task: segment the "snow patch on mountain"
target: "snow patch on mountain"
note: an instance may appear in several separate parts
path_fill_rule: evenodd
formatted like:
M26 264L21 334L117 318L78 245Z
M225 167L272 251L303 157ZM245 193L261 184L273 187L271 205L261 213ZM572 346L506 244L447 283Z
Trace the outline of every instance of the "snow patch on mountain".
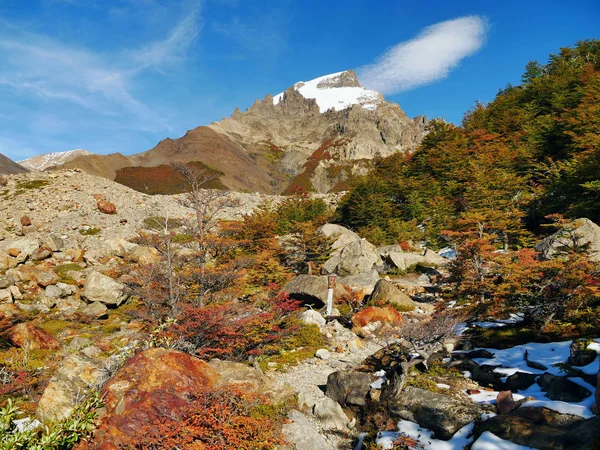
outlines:
M63 152L57 152L44 154L29 158L18 162L19 164L28 169L42 171L51 167L59 166L80 156L91 155L92 153L86 150L80 149L76 149Z
M353 72L348 71L327 75L305 82L299 82L293 85L294 89L307 99L315 99L319 107L321 114L331 109L338 111L351 107L353 105L361 105L364 109L375 110L379 104L383 102L383 97L379 92L372 90L368 90L360 85L356 76ZM273 102L276 106L283 98L284 94L283 92L273 97ZM355 81L354 85L344 85L344 82L348 79Z

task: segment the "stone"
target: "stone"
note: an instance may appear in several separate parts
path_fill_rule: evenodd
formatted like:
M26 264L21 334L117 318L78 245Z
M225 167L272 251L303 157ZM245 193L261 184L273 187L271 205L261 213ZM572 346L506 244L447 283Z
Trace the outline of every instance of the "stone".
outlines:
M66 295L66 292L62 289L55 285L50 285L45 288L45 295L48 297L54 298L58 298L62 297Z
M303 301L306 304L312 305L319 308L326 304L328 292L328 276L298 275L285 286L284 290L291 298ZM335 298L339 298L345 294L344 288L338 282L334 291L334 304Z
M592 394L589 390L565 377L556 376L548 373L545 373L538 378L537 382L550 400L555 400L573 403L579 403Z
M341 431L346 430L350 420L339 403L327 397L326 397L315 404L313 410L314 415L320 422L323 428L329 430L337 430Z
M382 254L380 253L383 260L387 265L393 268L405 271L410 269L418 265L421 265L429 267L439 267L447 264L448 260L440 256L431 250L428 249L423 253L387 251Z
M97 201L97 207L99 211L105 214L110 214L108 215L116 214L117 210L115 204L105 200L101 199Z
M577 240L577 245L582 245L589 244L590 260L596 262L600 262L600 227L589 219L585 218L581 218L576 221L577 227L570 232L566 230L561 230L546 238L536 245L536 251L540 252L541 256L546 259L551 259L557 256L562 251L566 250L573 245L573 239Z
M96 271L93 271L87 276L82 294L83 298L90 302L98 302L109 305L114 305L118 306L126 300L130 296L126 291L126 286L117 282L111 278Z
M51 234L43 238L42 246L47 248L53 252L57 252L63 249L64 247L64 243L63 239L58 236L54 234Z
M517 371L512 375L508 376L506 382L508 387L512 392L516 392L520 390L524 390L530 388L535 382L538 375L534 374Z
M9 335L11 341L16 347L32 350L55 350L60 348L60 345L57 340L45 331L29 322L25 322L16 325L10 330Z
M32 221L30 217L25 215L26 216L22 216L20 220L21 225L24 227L32 225Z
M370 306L354 314L351 320L355 327L364 327L371 323L378 322L385 324L404 324L405 320L397 310L389 306L381 307Z
M322 327L326 325L326 321L324 317L318 312L311 309L309 309L300 314L300 318L304 324L314 324Z
M570 356L566 362L572 366L576 366L580 367L589 365L596 359L597 355L596 351L591 349L587 349L589 341L586 339L577 339L572 342L570 349Z
M409 386L388 399L389 409L393 416L417 423L422 427L434 431L436 439L448 440L462 427L480 418L481 412L481 407L467 398L461 399L419 388Z
M329 359L331 355L329 351L325 349L318 349L315 354L316 357L323 360L327 360Z
M38 230L37 229L34 225L31 225L27 226L22 226L22 230L21 230L23 235L26 235L34 233Z
M366 272L362 272L357 274L339 278L338 283L348 286L355 292L360 292L364 294L369 295L372 293L375 286L380 279L380 275L376 269Z
M34 251L38 249L40 245L40 241L36 238L30 237L21 238L3 241L0 245L0 249L6 252L11 256L16 258L19 263L25 261Z
M282 426L282 431L284 438L290 445L290 447L282 447L286 450L335 450L333 446L321 436L304 414L296 410L292 410L288 415L288 421Z
M371 376L367 373L355 371L337 371L332 373L328 376L326 388L326 396L344 406L354 405L357 406L365 406L367 395L370 389L371 380Z
M4 276L0 276L0 289L6 289L13 285L13 281L8 277Z
M156 264L160 262L160 255L158 251L154 248L138 245L136 245L133 249L127 253L127 257L134 262L140 265L151 265Z
M48 258L52 256L52 252L48 249L43 247L41 247L34 251L30 257L32 260L36 261L40 261Z
M56 421L65 419L70 415L81 396L90 391L90 387L96 383L102 374L102 368L98 362L82 354L75 354L67 356L60 364L57 371L51 379L43 393L38 404L38 408L36 414L41 421Z
M0 289L0 303L12 303L13 301L13 297L10 289Z
M415 302L407 295L405 294L392 283L383 279L377 282L371 295L370 300L372 302L377 306L392 305L397 309L404 311L413 311L416 306Z
M153 348L139 353L128 360L125 364L108 382L103 388L105 415L101 426L96 435L96 441L116 447L125 446L131 443L131 437L145 427L154 425L156 417L151 411L158 411L162 414L174 414L180 408L188 404L195 392L215 386L220 375L207 363L185 353L169 349Z
M334 240L334 241L331 247L333 251L340 250L347 245L361 240L360 236L348 229L342 226L333 224L326 224L321 226L317 231L322 234Z
M322 267L322 273L329 274L335 273L341 277L344 277L370 271L377 267L382 267L382 262L374 246L362 238L360 241L355 241L343 247L339 252L334 254L331 258L324 263Z
M23 296L19 288L18 287L13 285L14 286L10 286L9 289L11 293L14 300L19 300L23 299Z
M273 404L282 404L294 397L295 393L294 389L277 377L262 373L254 368L244 364L230 361L214 360L209 361L210 366L215 370L220 377L217 383L218 385L237 384L244 385L245 390L267 397Z
M65 315L70 315L75 313L81 310L86 307L86 303L79 299L72 296L66 296L68 297L58 298L57 297L55 307L57 311Z
M45 287L56 284L60 279L58 275L53 271L38 271L33 273L33 278L41 287Z
M517 405L514 399L511 391L502 391L497 394L496 404L499 414L506 414L517 408Z

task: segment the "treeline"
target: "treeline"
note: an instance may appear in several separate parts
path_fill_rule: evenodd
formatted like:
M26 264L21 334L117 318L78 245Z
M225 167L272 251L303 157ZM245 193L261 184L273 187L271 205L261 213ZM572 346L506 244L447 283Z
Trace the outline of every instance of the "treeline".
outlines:
M494 100L487 105L479 104L466 113L461 126L433 120L429 133L420 148L412 155L396 154L376 162L374 170L367 175L354 181L351 190L338 208L337 221L354 229L371 241L382 244L408 240L426 241L433 247L445 246L448 240L443 231L458 231L465 220L479 223L498 237L498 243L505 248L519 248L531 242L533 232L538 232L547 215L558 213L570 218L587 217L596 223L600 222L600 40L581 41L573 48L563 48L544 65L534 62L528 63L520 86L509 86L499 92Z

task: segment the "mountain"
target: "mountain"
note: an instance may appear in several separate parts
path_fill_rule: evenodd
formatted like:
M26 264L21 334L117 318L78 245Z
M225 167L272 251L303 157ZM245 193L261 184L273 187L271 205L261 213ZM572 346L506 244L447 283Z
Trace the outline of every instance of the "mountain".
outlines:
M364 88L353 71L346 71L320 77L306 82L299 82L277 95L267 95L243 112L237 109L229 118L190 130L181 138L164 140L151 150L131 156L118 154L80 156L66 163L64 167L77 168L133 186L139 184L139 179L164 178L168 171L168 163L197 161L222 174L220 182L231 190L271 193L288 193L298 189L307 191L328 192L343 190L350 176L368 171L372 159L378 156L386 156L399 152L412 152L421 141L428 123L424 117L408 118L396 103L387 102L379 92Z
M13 161L7 157L0 153L0 175L5 175L22 173L29 171L24 167Z
M20 161L19 164L30 170L42 171L46 169L64 164L80 156L92 155L92 153L86 150L79 149L62 152L57 152L44 154L36 156Z

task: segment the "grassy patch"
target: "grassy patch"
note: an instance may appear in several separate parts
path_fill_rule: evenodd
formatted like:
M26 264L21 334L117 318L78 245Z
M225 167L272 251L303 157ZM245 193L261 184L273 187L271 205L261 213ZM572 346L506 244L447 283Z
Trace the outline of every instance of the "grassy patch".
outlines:
M46 180L36 179L38 180L33 180L23 181L17 182L16 186L17 190L38 189L49 184L50 183Z
M79 233L82 235L87 236L94 236L100 234L101 231L102 230L96 227L89 227L91 228L79 229Z
M280 351L276 354L265 357L259 363L263 370L269 369L269 362L277 364L277 369L280 370L288 366L296 364L306 359L313 357L318 349L325 347L325 342L318 326L314 324L307 325L298 321L298 325L297 331L282 341Z

